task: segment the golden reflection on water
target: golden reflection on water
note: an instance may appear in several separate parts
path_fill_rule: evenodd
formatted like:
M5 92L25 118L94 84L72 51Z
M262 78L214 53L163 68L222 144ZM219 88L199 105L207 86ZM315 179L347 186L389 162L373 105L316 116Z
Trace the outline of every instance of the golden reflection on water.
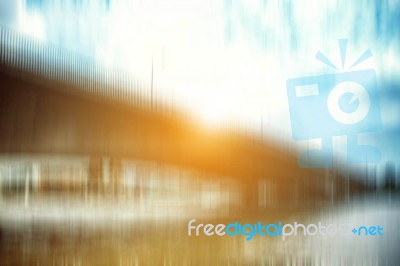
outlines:
M244 195L249 192L238 182L225 177L210 176L192 169L180 169L170 166L140 161L121 160L115 161L105 158L102 164L94 167L88 158L55 158L3 159L0 164L1 183L0 218L0 249L1 265L371 265L385 257L390 264L398 259L394 248L398 242L397 232L380 239L363 239L328 237L307 237L297 236L284 241L277 237L256 236L248 242L244 236L188 236L188 222L195 218L197 223L228 224L237 221L241 223L271 223L300 221L304 223L331 222L365 222L382 224L389 231L398 225L387 222L399 219L398 198L392 195L389 202L386 194L358 201L344 203L339 201L307 205L298 203L279 207L265 207L265 197L258 197L258 208L248 208ZM93 180L93 167L100 172L99 179ZM261 181L258 188L265 186ZM350 248L357 252L349 252Z

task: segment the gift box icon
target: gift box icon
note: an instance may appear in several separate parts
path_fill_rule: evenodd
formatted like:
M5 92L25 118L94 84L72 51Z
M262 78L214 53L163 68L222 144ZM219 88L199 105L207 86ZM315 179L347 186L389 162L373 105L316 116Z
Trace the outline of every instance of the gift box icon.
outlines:
M299 163L301 167L332 167L332 137L347 135L347 161L351 163L375 163L380 161L380 152L377 148L366 145L357 145L357 134L377 131L381 129L379 98L375 71L371 69L363 70L289 79L286 83L293 140L321 139L322 143L320 150L309 150L300 154ZM347 45L347 40L338 40L342 57L342 66L344 66L345 49ZM372 55L369 49L351 67L359 64ZM316 58L329 65L334 66L322 53L318 52Z

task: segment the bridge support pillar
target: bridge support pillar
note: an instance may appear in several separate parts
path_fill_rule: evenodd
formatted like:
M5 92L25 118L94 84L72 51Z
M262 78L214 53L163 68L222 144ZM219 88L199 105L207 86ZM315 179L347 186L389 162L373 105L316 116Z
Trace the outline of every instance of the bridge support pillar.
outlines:
M89 189L93 192L97 192L98 195L100 193L102 176L102 158L99 156L91 156L89 162Z
M254 211L258 209L259 205L258 195L259 191L258 184L258 180L252 180L252 182L247 182L244 184L245 190L245 194L244 198L245 208L250 211Z
M111 187L111 192L113 196L117 196L118 195L118 191L120 187L121 180L122 174L122 166L121 159L119 158L114 157L110 159L110 167Z

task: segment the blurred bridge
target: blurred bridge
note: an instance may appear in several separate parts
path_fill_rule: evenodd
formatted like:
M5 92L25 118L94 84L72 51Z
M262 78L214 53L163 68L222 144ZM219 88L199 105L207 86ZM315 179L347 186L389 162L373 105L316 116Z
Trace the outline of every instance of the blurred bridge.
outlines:
M112 158L112 162L117 162L122 158L130 158L194 169L221 177L231 178L244 184L248 204L253 205L260 201L260 184L265 181L273 185L275 196L282 202L290 202L299 197L303 200L330 200L343 198L352 189L359 189L360 185L350 181L341 174L319 169L302 169L297 166L297 159L294 153L250 135L227 130L213 130L202 127L189 118L174 110L166 104L154 99L151 94L151 81L140 82L118 71L104 67L76 55L37 41L21 36L9 29L0 28L0 154L7 155L27 154L33 156L44 154L55 154L84 155L90 157L90 180L102 179L103 157ZM119 163L114 163L109 167L115 167Z

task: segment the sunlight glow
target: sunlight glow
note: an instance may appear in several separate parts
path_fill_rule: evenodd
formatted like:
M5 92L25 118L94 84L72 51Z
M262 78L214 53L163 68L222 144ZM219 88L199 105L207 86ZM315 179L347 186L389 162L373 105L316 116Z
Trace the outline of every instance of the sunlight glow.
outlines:
M34 37L40 40L45 41L46 39L46 26L45 22L43 18L40 14L36 13L33 14L28 16L21 16L20 26L19 26L21 31L26 34L30 36Z

